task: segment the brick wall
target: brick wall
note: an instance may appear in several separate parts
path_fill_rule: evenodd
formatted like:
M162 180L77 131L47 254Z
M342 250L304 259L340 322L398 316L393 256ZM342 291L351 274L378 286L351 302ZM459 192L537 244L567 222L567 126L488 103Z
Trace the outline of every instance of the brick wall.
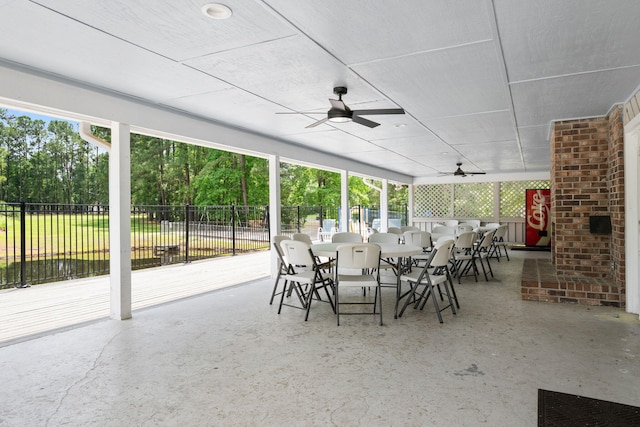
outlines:
M523 285L523 298L546 301L574 302L592 305L607 305L624 306L624 173L622 108L616 106L608 117L555 122L551 139L551 204L553 229L552 244L552 260L555 267L554 280L548 283ZM595 215L611 215L613 230L611 234L592 234L589 228L589 217Z

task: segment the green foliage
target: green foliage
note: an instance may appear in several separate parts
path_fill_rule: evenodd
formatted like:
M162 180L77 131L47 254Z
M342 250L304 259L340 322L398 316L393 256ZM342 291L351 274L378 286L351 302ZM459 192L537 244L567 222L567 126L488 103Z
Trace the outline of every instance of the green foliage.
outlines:
M108 167L108 153L82 140L72 124L62 120L45 121L24 116L15 117L0 108L0 200L34 202L92 204L109 204ZM171 206L188 204L198 206L232 205L241 206L263 206L269 203L268 160L139 134L131 134L131 202L135 205L156 205ZM281 163L281 202L283 206L339 206L341 201L341 174L303 166ZM349 180L350 205L379 205L381 192L364 183L363 178L351 176ZM396 189L394 185L389 185L389 205L407 205L407 188ZM93 126L92 133L109 143L111 139L110 129ZM380 182L368 180L373 186L380 187Z

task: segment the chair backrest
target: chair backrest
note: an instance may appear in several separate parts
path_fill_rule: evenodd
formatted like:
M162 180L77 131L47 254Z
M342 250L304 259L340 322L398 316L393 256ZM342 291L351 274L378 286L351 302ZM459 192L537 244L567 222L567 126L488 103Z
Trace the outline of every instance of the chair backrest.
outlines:
M330 232L335 228L336 220L334 219L324 219L322 225L323 230L326 232Z
M465 250L472 249L477 238L477 233L473 231L469 231L459 234L455 242L455 248L459 250Z
M488 223L483 227L490 228L496 228L496 229L501 226L500 225L499 223Z
M465 232L473 231L473 226L472 226L468 224L459 224L457 227L457 233L458 235Z
M392 233L376 233L371 235L370 235L368 239L369 243L387 243L398 244L400 239L399 235Z
M421 230L417 227L413 226L401 226L400 228L403 234L408 231L419 231Z
M372 243L358 243L356 244L350 244L340 245L337 250L336 264L338 269L379 269L381 249L379 245Z
M490 247L493 241L494 236L497 230L497 227L496 229L492 229L484 233L482 239L478 245L478 250L480 251L484 249L486 249Z
M315 262L308 244L304 242L291 240L285 240L280 243L289 264L296 266L313 266Z
M437 242L434 247L435 255L431 259L429 265L433 267L442 267L447 266L451 257L451 253L453 249L455 243L453 239L444 239Z
M363 236L357 233L347 232L339 232L332 235L332 243L363 243Z
M433 246L431 238L431 233L424 231L408 231L404 233L404 240L406 245L410 245L417 246L424 248L430 248Z
M402 236L403 232L402 231L399 227L389 227L387 231L388 233L392 233L397 235Z
M501 225L501 226L497 228L494 236L494 240L499 241L504 241L504 238L506 234L508 226L505 224L506 225Z
M437 225L433 227L431 232L432 234L436 233L441 234L449 234L453 236L456 234L456 228L451 226L450 226Z
M445 226L452 227L456 227L459 223L459 221L457 220L445 220L444 223Z
M282 248L283 247L279 244L284 240L291 240L291 237L280 234L273 236L273 244L276 245L277 248L281 250Z
M313 244L312 243L312 241L309 235L304 233L294 233L292 237L293 237L293 240L300 241L307 243L309 245Z
M479 220L465 220L463 224L467 224L472 226L473 228L474 229L479 228L481 224L481 221Z

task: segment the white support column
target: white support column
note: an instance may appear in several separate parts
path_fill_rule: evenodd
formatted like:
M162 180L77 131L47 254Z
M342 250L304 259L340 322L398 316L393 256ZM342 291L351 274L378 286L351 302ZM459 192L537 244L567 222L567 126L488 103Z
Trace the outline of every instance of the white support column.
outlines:
M413 226L414 206L414 195L415 185L409 183L408 188L408 206L407 225L409 226Z
M494 197L493 206L493 210L494 222L500 223L500 182L494 182L493 185L493 193Z
M111 149L109 157L109 204L110 262L110 316L115 319L123 320L132 318L131 277L131 239L130 220L131 216L130 161L130 126L125 124L113 122L111 128Z
M350 231L350 221L349 198L349 175L347 170L341 170L341 198L340 225L340 231L345 232Z
M625 308L627 312L639 314L640 309L640 190L638 183L640 176L640 116L637 116L625 126L624 151L625 211L625 293L626 297Z
M388 232L388 221L389 217L388 212L388 180L383 178L381 182L380 201L380 219L381 221L380 232Z
M281 234L281 198L280 175L280 159L278 155L269 155L269 216L270 236L272 241L274 236ZM272 278L276 278L278 267L278 257L276 251L271 249L271 274Z

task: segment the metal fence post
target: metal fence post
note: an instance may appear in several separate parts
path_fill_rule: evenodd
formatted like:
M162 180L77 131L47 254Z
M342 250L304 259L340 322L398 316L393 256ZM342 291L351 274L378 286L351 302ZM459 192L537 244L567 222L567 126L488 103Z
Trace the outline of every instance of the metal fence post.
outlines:
M300 211L300 207L298 204L297 209L297 232L300 233L301 233L301 224Z
M235 209L236 211L235 205L231 205L231 209L232 237L232 255L235 256L236 254L236 223L235 219L236 215L235 214Z
M186 213L185 222L185 263L189 263L189 236L190 226L189 228L190 222L190 205L186 203L185 208L185 215Z
M266 205L265 208L265 216L266 220L267 230L268 241L271 242L271 238L270 221L270 216L269 205Z
M20 284L17 288L27 288L31 286L26 284L26 216L26 206L25 202L20 202L20 243L21 247L20 258Z

